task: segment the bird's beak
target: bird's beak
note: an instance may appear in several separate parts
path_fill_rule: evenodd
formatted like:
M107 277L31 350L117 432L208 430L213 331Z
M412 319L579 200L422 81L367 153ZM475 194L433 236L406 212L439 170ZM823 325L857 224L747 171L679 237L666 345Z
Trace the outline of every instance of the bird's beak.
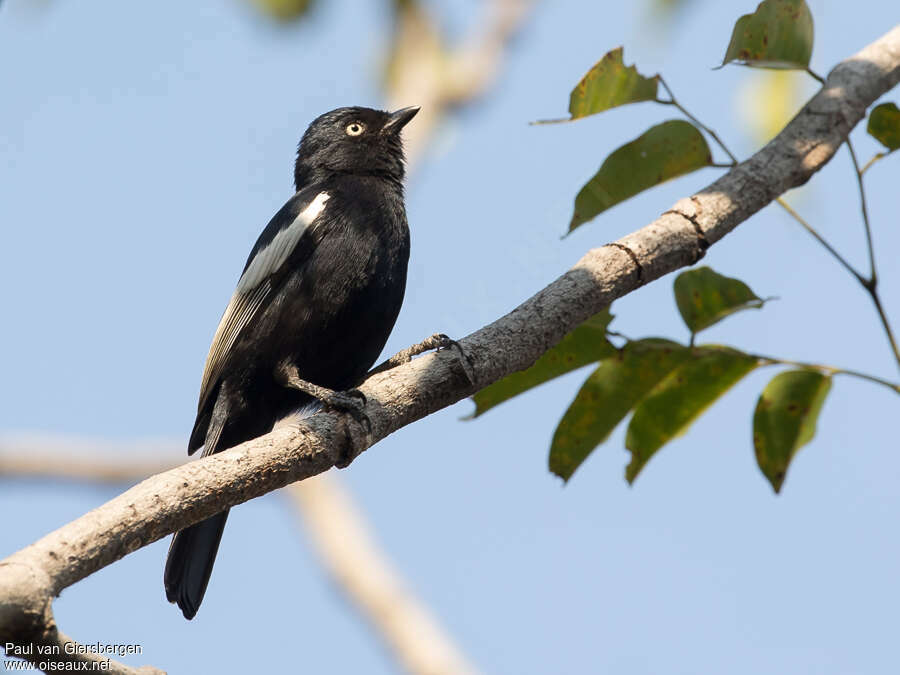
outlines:
M390 114L388 120L383 129L384 132L397 133L419 112L420 106L410 106L396 111Z

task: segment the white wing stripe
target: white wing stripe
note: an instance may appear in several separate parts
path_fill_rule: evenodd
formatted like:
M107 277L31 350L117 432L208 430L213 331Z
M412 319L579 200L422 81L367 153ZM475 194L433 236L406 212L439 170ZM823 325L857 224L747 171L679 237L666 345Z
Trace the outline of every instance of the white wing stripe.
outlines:
M251 321L271 289L269 277L283 265L294 249L305 231L310 227L321 213L330 196L324 191L318 194L300 214L255 256L238 282L237 287L223 315L212 342L204 370L201 387L200 406L205 403L209 387L219 375L227 356L243 328Z
M213 374L213 367L221 364L225 355L233 345L242 329L252 317L267 294L269 289L269 284L264 284L252 290L250 294L235 294L232 298L224 313L212 342L206 363L202 380L201 391L205 391Z
M323 191L319 193L301 213L294 220L290 225L276 235L270 243L256 255L238 282L236 293L247 293L264 279L277 270L283 264L295 247L305 230L312 224L322 211L329 198L328 193Z

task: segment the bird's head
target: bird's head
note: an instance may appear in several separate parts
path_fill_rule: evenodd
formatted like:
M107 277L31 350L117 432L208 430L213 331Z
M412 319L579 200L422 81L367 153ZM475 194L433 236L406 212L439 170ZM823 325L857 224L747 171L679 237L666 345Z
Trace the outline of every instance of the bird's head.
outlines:
M332 173L344 173L381 176L396 182L401 182L404 174L404 157L400 135L401 129L419 112L419 107L407 107L392 113L361 107L346 107L333 110L320 116L310 124L299 145L295 167L295 185L297 190Z

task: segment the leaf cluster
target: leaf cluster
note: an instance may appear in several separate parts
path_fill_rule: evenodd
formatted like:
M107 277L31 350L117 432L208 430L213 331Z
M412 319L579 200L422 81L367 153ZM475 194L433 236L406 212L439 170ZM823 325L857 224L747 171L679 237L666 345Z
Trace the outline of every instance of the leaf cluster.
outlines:
M790 462L798 450L814 438L817 421L836 373L866 378L900 393L900 386L872 376L823 365L801 363L749 353L729 346L695 343L696 334L740 311L762 308L766 301L740 280L723 276L706 266L680 273L674 283L674 300L691 337L687 344L656 337L632 340L608 330L612 317L608 309L583 323L531 367L491 385L474 396L475 417L525 391L588 364L594 364L556 428L549 453L549 470L566 480L629 414L624 444L632 456L624 475L632 483L652 456L673 438L685 433L691 424L725 393L756 368L781 364L793 367L774 376L760 394L752 417L752 441L758 466L775 491L781 490ZM721 140L678 102L660 74L643 76L634 65L625 65L622 46L609 51L586 73L571 92L567 117L538 123L567 123L620 106L647 101L676 107L687 119L664 120L612 152L576 195L569 233L613 206L660 183L707 166L734 166L738 161ZM820 80L810 69L814 35L812 15L804 0L763 0L752 14L741 16L735 23L721 66L732 63L754 67L804 70ZM867 166L900 146L900 112L894 103L875 106L868 121L868 132L888 150L874 157ZM715 164L706 137L717 143L731 161L726 164ZM874 264L871 283L857 274L876 300ZM885 330L893 340L886 318L882 315ZM669 98L659 98L660 85ZM860 185L864 170L857 169Z

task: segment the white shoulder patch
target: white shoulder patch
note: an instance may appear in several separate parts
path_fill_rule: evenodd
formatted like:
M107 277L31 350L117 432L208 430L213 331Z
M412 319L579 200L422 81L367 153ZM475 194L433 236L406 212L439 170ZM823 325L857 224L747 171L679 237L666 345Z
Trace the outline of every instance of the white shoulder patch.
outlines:
M257 254L238 282L237 287L223 315L210 348L202 380L200 401L202 405L219 375L228 353L233 346L242 330L247 326L261 306L272 288L268 280L270 275L284 263L305 231L322 212L329 196L324 190L318 194L305 209L262 250Z
M275 271L283 264L295 247L304 232L322 212L330 195L324 191L319 193L288 227L279 232L267 246L257 254L239 281L236 289L237 293L247 293Z

